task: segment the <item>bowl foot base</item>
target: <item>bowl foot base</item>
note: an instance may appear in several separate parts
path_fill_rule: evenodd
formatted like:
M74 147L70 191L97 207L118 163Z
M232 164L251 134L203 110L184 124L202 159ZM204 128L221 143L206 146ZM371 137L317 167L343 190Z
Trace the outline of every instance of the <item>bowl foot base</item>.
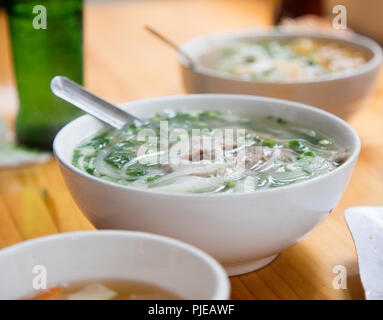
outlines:
M273 261L278 255L279 254L275 254L275 255L260 259L259 260L249 261L241 263L229 265L224 265L224 267L229 276L235 276L255 271L267 265Z

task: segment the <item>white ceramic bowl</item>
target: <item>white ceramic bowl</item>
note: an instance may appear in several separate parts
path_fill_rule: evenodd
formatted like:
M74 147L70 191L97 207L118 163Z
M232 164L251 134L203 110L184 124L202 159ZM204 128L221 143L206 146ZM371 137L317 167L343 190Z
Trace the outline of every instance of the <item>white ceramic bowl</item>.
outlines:
M83 116L66 125L58 134L54 142L54 152L59 161L63 175L73 197L86 216L99 228L137 230L166 235L193 244L209 253L220 261L230 275L245 273L261 267L272 261L278 253L300 241L324 219L337 204L345 189L360 151L360 142L356 133L346 122L327 112L302 104L282 100L252 96L214 94L177 96L135 101L123 104L123 108L139 117L147 117L166 110L205 110L212 109L231 110L244 113L277 116L317 129L331 137L340 145L349 147L351 152L349 159L331 173L289 186L251 193L233 194L175 194L137 189L102 180L79 170L71 164L72 153L81 141L98 133L105 126L90 116Z
M179 241L165 237L141 232L115 231L93 231L66 233L43 237L21 243L7 248L0 251L0 299L18 299L27 297L36 293L32 285L33 280L37 273L33 273L35 266L44 266L46 270L48 288L68 282L75 281L108 279L124 279L147 282L169 290L185 299L228 299L230 294L230 285L226 274L222 267L211 257L197 248Z
M359 35L353 34L346 38L340 38L334 35L329 35L277 30L272 29L260 31L243 31L219 33L192 39L180 47L196 61L201 54L216 46L236 40L247 39L265 40L270 39L285 39L299 37L307 37L339 42L366 52L370 59L367 63L358 68L323 77L317 80L309 81L276 82L248 81L220 75L210 69L197 64L193 70L181 56L178 57L184 87L188 93L219 93L252 94L290 100L312 105L333 113L346 119L367 103L369 94L374 87L382 60L382 49L377 43L370 39Z

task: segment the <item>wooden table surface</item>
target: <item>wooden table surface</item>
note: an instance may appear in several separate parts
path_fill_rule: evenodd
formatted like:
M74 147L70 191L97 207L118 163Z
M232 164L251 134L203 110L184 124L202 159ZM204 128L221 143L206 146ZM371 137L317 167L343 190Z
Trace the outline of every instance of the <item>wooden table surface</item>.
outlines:
M180 82L174 53L143 31L142 24L150 24L180 43L194 36L216 31L271 24L272 1L220 0L167 0L155 1L146 1L113 2L88 5L85 9L85 72L86 86L96 93L116 103L128 100L180 93L184 92ZM370 104L350 121L361 137L363 148L352 179L340 203L326 221L304 241L285 251L270 265L256 272L231 278L233 299L360 299L364 297L360 281L356 254L353 242L344 220L344 212L347 207L362 205L382 205L383 199L383 77L372 99ZM55 160L41 165L33 165L21 168L0 170L0 248L32 238L59 232L93 229L72 200L60 174ZM0 97L0 114L9 120L14 117L15 110L12 95L8 90L13 81L3 13L0 17L0 93L8 97ZM334 289L332 283L334 276L333 267L340 264L347 268L347 289Z

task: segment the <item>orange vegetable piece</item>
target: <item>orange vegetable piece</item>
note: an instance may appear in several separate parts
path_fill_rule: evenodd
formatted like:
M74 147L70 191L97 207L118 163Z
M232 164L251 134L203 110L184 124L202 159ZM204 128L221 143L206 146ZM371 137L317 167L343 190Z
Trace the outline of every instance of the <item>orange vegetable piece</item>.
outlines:
M33 297L32 300L65 300L64 296L62 292L62 288L60 287L55 287L41 293Z

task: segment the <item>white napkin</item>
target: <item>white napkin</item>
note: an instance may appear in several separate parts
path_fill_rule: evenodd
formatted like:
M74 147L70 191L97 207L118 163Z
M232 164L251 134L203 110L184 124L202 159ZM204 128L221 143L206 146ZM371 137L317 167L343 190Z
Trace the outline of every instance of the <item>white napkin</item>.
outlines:
M366 299L371 300L383 300L383 207L354 207L346 210L345 215L346 221L352 234L356 247L358 258L361 280L365 290Z
M23 147L17 146L12 140L10 132L7 127L6 124L2 118L0 118L0 167L14 167L29 163L40 163L45 162L51 159L52 157L51 153L47 152L39 152L32 150L27 149Z

